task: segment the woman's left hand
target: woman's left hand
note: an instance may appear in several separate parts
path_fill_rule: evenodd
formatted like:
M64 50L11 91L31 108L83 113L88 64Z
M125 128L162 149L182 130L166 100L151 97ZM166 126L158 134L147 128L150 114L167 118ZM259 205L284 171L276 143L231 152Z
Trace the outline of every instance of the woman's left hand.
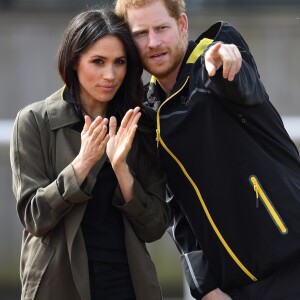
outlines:
M137 124L139 119L141 115L140 108L136 106L136 108L128 110L121 122L120 127L117 132L117 123L115 117L111 117L109 123L109 134L110 138L107 144L107 150L106 148L107 155L110 161L112 166L115 171L123 165L126 164L127 155L131 147L135 134L136 130L138 126Z

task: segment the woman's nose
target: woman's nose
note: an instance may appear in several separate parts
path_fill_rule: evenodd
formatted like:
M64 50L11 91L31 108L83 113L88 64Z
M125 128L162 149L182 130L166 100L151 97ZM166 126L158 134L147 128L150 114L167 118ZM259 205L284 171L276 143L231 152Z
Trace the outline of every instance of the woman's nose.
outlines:
M113 80L115 77L115 71L113 66L111 65L107 65L104 72L103 77L108 80Z

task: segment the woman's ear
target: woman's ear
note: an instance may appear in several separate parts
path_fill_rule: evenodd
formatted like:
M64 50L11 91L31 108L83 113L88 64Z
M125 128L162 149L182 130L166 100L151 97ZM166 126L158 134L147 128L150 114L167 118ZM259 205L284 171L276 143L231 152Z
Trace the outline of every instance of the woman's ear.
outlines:
M72 69L75 71L77 71L77 64L78 63L74 64Z

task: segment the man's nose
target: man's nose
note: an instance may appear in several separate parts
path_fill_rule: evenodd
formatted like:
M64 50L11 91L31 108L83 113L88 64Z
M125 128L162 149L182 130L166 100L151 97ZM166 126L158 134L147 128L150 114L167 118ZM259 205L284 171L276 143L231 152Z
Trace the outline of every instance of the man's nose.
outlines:
M161 41L159 36L156 32L152 31L154 32L149 32L148 47L151 48L157 48L161 43Z

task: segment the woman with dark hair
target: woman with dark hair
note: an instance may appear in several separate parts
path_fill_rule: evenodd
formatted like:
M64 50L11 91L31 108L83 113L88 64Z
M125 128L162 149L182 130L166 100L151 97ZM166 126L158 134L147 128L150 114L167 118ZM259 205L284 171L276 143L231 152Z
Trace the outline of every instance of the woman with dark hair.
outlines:
M142 65L136 48L127 25L112 12L104 9L90 9L73 18L66 30L58 53L58 69L65 86L44 100L29 105L19 112L15 121L10 151L14 193L17 200L17 212L24 228L22 241L21 264L22 299L61 300L91 299L146 300L162 299L154 265L148 254L145 243L155 241L163 235L170 221L170 210L165 202L166 180L156 155L155 146L155 132L141 102L143 90L141 78Z

